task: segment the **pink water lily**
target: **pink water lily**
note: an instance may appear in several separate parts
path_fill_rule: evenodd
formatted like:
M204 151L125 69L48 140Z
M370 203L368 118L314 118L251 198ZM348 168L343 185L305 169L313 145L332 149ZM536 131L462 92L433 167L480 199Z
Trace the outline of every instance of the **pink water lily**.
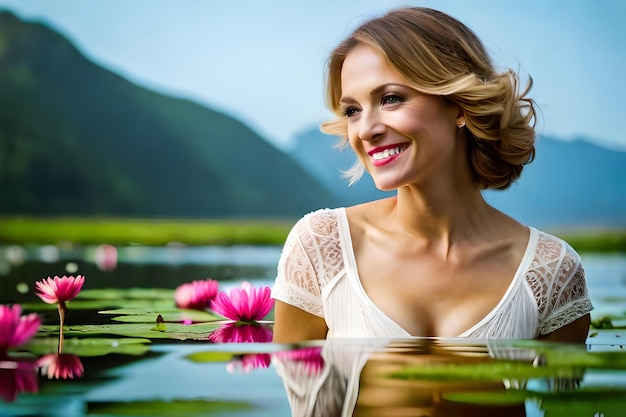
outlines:
M81 290L85 280L84 276L79 275L77 276L65 276L61 277L55 276L53 280L51 277L36 282L37 295L45 302L49 304L62 303L66 302L74 298Z
M214 343L268 343L272 341L273 333L272 329L259 323L249 324L228 323L209 334L208 339Z
M175 301L178 308L200 310L204 310L210 307L210 303L214 299L218 292L218 281L211 279L204 280L195 280L190 283L186 283L178 286L175 292Z
M59 315L59 336L58 353L61 353L63 348L63 329L66 310L66 302L74 298L79 293L83 286L85 280L84 276L79 275L77 276L65 276L61 277L55 276L53 280L51 277L36 282L37 295L45 302L51 304L57 303L57 307Z
M72 354L48 354L40 358L37 362L36 366L41 369L41 373L51 379L67 379L80 378L84 372L84 368L79 356Z
M255 288L248 282L243 282L241 288L237 288L231 289L228 293L224 292L218 293L216 297L211 304L211 309L227 318L235 321L248 322L263 320L267 314L271 311L274 305L274 301L271 297L271 289L266 286Z
M33 313L22 317L22 309L20 305L16 304L12 306L4 305L0 305L0 351L6 351L11 348L19 346L27 342L31 337L35 335L41 324L41 320L38 315Z

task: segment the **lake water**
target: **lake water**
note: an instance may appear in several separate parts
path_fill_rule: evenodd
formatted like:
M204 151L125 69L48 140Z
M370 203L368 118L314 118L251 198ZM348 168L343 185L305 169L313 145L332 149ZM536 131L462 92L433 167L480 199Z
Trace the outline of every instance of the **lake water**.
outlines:
M19 372L22 358L0 361L0 416L283 416L298 415L339 416L343 408L348 415L429 416L626 416L626 356L622 348L626 333L623 329L592 329L587 345L579 348L525 341L499 341L419 338L407 340L353 340L288 346L265 343L211 343L204 334L190 339L151 339L151 343L119 346L126 339L116 337L104 351L74 345L76 356L69 355L56 368L74 369L73 376L58 380L39 373L35 377ZM87 277L84 291L111 288L173 288L182 283L209 277L219 280L223 290L247 280L256 285L272 285L280 247L185 247L174 245L165 248L119 247L116 265L98 263L98 248L63 247L0 247L0 303L33 302L32 283L49 275L82 274ZM593 317L613 316L613 324L626 325L626 254L600 255L583 255L590 293L595 306ZM110 319L90 310L70 310L67 324L104 323ZM53 352L55 347L42 345L37 357ZM74 334L67 333L65 343L71 351ZM54 313L44 314L46 322L54 323Z

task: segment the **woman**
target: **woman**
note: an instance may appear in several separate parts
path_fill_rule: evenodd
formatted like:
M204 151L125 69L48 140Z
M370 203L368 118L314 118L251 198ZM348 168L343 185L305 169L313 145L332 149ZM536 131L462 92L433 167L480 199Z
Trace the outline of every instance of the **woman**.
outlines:
M284 246L273 291L276 300L274 342L284 343L331 337L411 337L538 338L566 342L584 342L588 334L591 306L579 255L564 241L519 222L490 206L480 193L484 188L507 189L521 174L523 166L534 158L534 102L526 96L531 86L520 92L515 72L497 73L480 41L464 24L445 14L428 8L404 8L366 22L334 50L328 64L327 87L329 105L338 118L321 126L323 131L343 137L359 157L357 165L349 172L352 182L366 169L380 190L397 190L397 196L346 208L326 209L307 214L295 225Z

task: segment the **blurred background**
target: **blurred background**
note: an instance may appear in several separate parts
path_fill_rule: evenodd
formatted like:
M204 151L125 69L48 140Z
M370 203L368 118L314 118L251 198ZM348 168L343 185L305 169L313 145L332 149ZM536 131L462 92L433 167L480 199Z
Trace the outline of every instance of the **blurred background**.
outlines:
M533 95L541 110L536 161L526 167L522 179L507 191L485 193L493 204L523 222L563 236L580 251L626 252L626 137L623 133L626 55L622 53L625 34L626 3L616 0L494 2L485 0L388 1L384 0L297 3L284 0L251 1L79 0L0 0L0 289L5 300L29 293L26 283L45 275L71 273L90 274L92 286L150 285L172 287L182 281L204 277L272 279L282 243L291 225L302 215L318 208L347 205L385 196L366 177L350 188L339 172L353 164L354 154L333 148L336 139L319 133L318 125L331 116L324 104L324 64L332 48L363 20L404 4L437 8L462 20L482 38L499 68L511 68L534 80Z

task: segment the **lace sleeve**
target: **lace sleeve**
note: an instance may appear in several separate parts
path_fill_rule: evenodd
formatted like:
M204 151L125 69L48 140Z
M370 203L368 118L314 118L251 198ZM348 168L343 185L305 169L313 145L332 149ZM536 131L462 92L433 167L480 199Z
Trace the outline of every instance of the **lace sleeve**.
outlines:
M545 300L545 309L539 320L538 333L544 335L554 331L572 322L590 312L593 308L587 289L584 268L579 255L568 245L564 243L564 255L549 285Z
M309 256L303 246L303 240L306 240L307 226L306 228L307 215L297 222L287 237L278 265L276 279L272 291L272 298L286 303L323 318L323 310L321 298L321 291L313 261Z

